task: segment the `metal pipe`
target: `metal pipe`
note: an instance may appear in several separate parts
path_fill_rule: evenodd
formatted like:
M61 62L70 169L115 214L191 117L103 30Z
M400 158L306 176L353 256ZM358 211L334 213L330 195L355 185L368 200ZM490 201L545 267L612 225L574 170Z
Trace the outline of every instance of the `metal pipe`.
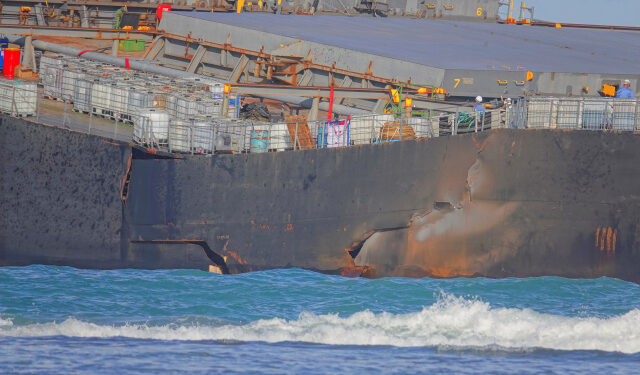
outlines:
M121 67L127 67L127 60L130 68L141 71L165 76L174 78L191 79L196 79L204 81L213 81L224 83L224 81L213 77L190 73L177 69L162 67L150 62L144 60L119 58L111 55L88 51L68 46L37 40L32 40L33 47L39 50L48 51L66 55L79 56L83 58ZM254 95L256 96L296 105L305 108L311 108L313 99L309 98L272 95ZM363 110L342 105L334 104L333 112L342 115L357 115L370 114L370 111ZM14 35L5 35L10 43L17 44L24 46L26 41L25 37ZM329 107L327 103L320 103L320 109L327 111Z
M136 70L167 76L172 78L201 79L207 79L222 82L221 80L182 71L170 68L162 67L146 61L135 59L128 59L100 53L88 51L68 46L37 40L33 40L33 45L35 49L74 56L81 56L82 58L96 61L116 66L127 67L127 59L130 68ZM24 46L27 38L15 35L5 35L10 43L17 44Z
M272 95L256 95L264 98L287 103L309 109L312 108L314 98L307 98L290 96ZM370 114L373 112L365 110L346 106L333 103L333 113L346 116L353 116ZM325 111L329 111L329 104L326 102L319 102L319 109Z

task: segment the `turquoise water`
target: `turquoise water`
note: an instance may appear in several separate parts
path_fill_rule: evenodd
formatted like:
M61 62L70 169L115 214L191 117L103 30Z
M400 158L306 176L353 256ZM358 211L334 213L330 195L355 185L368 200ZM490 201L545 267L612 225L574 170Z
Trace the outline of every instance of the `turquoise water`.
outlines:
M141 271L137 270L98 271L48 266L0 267L0 368L2 373L127 373L150 372L229 373L299 373L332 374L338 372L363 373L595 373L640 373L640 285L615 279L575 280L552 277L496 280L479 278L450 280L390 278L373 280L343 278L294 269L225 276L190 270Z

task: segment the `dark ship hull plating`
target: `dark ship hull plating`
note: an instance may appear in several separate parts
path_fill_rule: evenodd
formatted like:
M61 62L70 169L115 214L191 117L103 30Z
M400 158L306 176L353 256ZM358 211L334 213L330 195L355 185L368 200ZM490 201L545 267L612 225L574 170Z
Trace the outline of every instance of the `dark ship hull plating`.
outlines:
M640 139L639 135L580 131L526 130L498 130L468 135L335 149L203 157L155 155L122 143L2 116L0 128L1 193L0 265L22 265L38 263L94 268L207 268L212 265L225 274L284 267L297 267L344 275L434 277L477 276L499 277L553 275L572 277L610 276L640 282L640 180L636 173L640 160Z

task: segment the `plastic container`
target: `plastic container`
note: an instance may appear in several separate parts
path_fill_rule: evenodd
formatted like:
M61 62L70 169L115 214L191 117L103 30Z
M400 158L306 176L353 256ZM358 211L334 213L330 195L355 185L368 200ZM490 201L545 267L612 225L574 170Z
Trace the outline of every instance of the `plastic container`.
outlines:
M7 47L8 49L9 42L7 38L0 38L0 66L3 66L4 56L4 51Z
M326 147L329 148L340 147L349 145L349 124L345 121L335 121L333 122L327 123L326 130Z
M43 93L45 97L49 97L58 99L62 97L62 86L64 70L61 66L51 65L45 65L41 64L40 71L40 80L43 86Z
M73 106L75 110L82 112L92 112L92 104L91 97L93 81L82 79L77 81L74 90Z
M250 153L263 153L268 151L269 131L267 130L253 130L251 134Z
M325 125L321 125L323 126L318 126L318 131L317 135L316 144L317 148L327 148L327 126Z
M67 68L62 71L61 88L61 96L63 100L68 101L73 101L75 94L75 88L79 80L83 79L85 75L83 72L76 70Z
M146 144L165 145L168 143L169 133L169 115L164 111L153 109L145 109L142 110L134 123L134 136L138 142Z
M222 100L223 98L224 92L224 84L220 83L215 83L210 85L210 87L211 97L215 100Z
M4 52L3 67L3 74L8 77L13 78L15 73L15 69L20 63L20 58L21 50L18 48L5 48Z
M134 117L140 114L143 109L149 108L154 106L154 95L152 91L147 91L144 87L134 86L129 87L127 112L129 116Z
M34 116L37 112L37 84L32 82L13 81L5 80L0 80L0 111L20 116Z
M194 152L200 154L211 153L213 150L213 145L214 127L213 123L205 121L194 121L192 125L192 147Z
M169 151L173 152L191 152L190 143L191 135L191 129L190 124L184 121L176 121L175 123L171 123L169 127L168 138Z
M143 40L138 40L127 39L119 41L119 50L127 52L138 51L144 51L145 49L145 41Z
M110 104L108 108L113 112L116 117L120 118L124 115L128 115L128 106L129 86L123 83L119 82L112 82L111 85L109 101Z
M171 9L171 5L169 4L161 4L157 7L156 16L159 20L161 20L165 11L170 11Z
M93 108L93 112L99 115L109 116L113 116L113 112L111 109L111 84L97 80L93 82L91 93L91 103Z

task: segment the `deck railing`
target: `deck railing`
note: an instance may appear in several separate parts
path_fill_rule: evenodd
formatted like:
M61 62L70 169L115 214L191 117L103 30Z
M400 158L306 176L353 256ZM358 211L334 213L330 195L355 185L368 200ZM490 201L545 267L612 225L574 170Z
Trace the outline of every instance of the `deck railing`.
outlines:
M172 116L167 109L153 109L166 112L161 125L155 117L130 116L133 126L133 141L144 146L168 152L198 154L211 154L217 152L240 153L255 153L342 147L425 139L502 128L525 129L559 129L605 131L640 131L640 99L588 98L524 97L507 103L502 108L486 110L482 112L442 113L434 111L378 114L344 117L330 121L307 121L301 116L286 117L284 121L272 123L213 116L190 118ZM34 116L38 121L64 127L68 124L71 109L81 105L82 92L75 92L73 104L66 101L58 118L52 117L49 110L46 120L40 117L42 97L51 93L34 82L0 79L0 111L15 116L23 117ZM92 133L92 122L96 116L95 106L90 110L78 112L75 116L86 116L87 129L77 126L73 129ZM118 118L112 119L114 131L111 135L103 129L101 135L122 139L122 129L118 134ZM140 104L138 113L145 112L147 106Z
M559 129L633 131L640 130L640 100L636 99L604 98L566 98L544 97L527 97L519 100L510 108L508 108L509 117L507 125L514 128L540 128Z

